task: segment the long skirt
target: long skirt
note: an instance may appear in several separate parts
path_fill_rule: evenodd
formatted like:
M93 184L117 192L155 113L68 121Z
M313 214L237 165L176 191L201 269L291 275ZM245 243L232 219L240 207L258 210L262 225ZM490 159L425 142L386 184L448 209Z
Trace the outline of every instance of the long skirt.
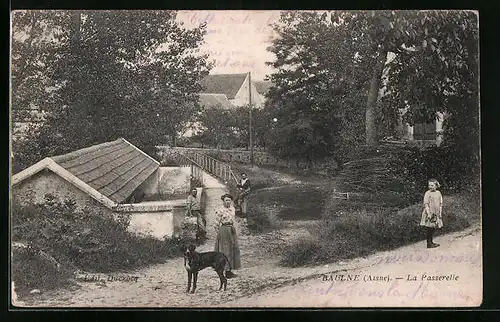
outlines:
M241 268L240 252L236 230L233 226L227 225L223 225L219 228L216 240L214 249L215 251L224 253L228 259L232 269L237 269Z

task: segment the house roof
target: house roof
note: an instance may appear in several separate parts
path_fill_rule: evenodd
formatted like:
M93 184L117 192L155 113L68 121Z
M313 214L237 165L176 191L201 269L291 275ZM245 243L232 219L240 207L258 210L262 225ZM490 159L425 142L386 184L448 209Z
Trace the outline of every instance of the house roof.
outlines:
M268 81L255 81L254 83L257 91L259 94L264 95L268 92L272 84Z
M15 175L12 180L13 185L17 184L45 168L48 168L104 204L109 206L124 203L129 196L152 174L158 169L159 163L155 160L121 137L120 139L104 143L79 150L63 155L47 158Z
M226 95L224 94L215 94L201 93L200 96L200 105L205 108L220 107L218 108L226 109L230 109L235 107L228 99Z
M205 77L202 83L203 88L202 92L206 93L221 94L225 94L228 99L234 99L239 90L242 86L248 74L244 73L245 74L219 74L209 75Z

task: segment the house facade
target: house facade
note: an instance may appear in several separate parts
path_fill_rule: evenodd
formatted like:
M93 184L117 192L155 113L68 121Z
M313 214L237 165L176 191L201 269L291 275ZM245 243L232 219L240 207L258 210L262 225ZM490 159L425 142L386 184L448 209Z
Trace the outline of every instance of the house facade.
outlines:
M408 142L416 145L433 146L433 145L437 146L441 145L443 138L443 123L446 115L438 111L434 120L430 122L416 122L412 125L403 121L405 110L401 110L400 112L397 129L397 140Z
M202 108L219 108L228 110L248 105L251 101L253 107L259 109L263 108L265 101L265 94L268 90L268 86L267 82L252 82L250 87L248 73L240 74L215 74L206 76L202 82L203 89L199 96L199 102ZM182 136L186 138L191 137L203 130L200 122L194 122L187 125L186 129Z
M422 122L415 118L413 126L404 121L404 116L407 111L407 107L403 109L399 109L396 131L396 135L392 139L398 142L406 142L412 144L426 146L439 146L443 140L443 123L446 116L445 114L438 112L434 120L430 122ZM388 64L394 59L394 54L389 53L385 68L382 75L382 86L379 92L379 104L381 98L389 93L386 86L388 81L388 74L390 67Z

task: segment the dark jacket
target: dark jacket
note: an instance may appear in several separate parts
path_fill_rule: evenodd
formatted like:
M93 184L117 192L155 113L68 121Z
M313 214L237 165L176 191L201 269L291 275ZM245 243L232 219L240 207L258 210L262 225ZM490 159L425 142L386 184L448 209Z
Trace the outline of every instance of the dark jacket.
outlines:
M240 188L246 191L251 189L250 179L249 181L248 178L244 184L241 184L241 180L239 184L237 184L237 188Z

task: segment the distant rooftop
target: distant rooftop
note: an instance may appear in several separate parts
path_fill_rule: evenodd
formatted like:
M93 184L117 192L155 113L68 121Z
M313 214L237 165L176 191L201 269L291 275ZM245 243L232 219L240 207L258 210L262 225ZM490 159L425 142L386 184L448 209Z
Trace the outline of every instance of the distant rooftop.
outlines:
M228 99L226 95L224 94L217 94L201 93L200 96L200 105L205 108L213 108L230 109L235 107Z
M248 74L244 73L242 74L218 74L210 75L206 76L202 83L203 88L202 93L220 94L225 94L228 99L234 99L239 90L243 84Z

